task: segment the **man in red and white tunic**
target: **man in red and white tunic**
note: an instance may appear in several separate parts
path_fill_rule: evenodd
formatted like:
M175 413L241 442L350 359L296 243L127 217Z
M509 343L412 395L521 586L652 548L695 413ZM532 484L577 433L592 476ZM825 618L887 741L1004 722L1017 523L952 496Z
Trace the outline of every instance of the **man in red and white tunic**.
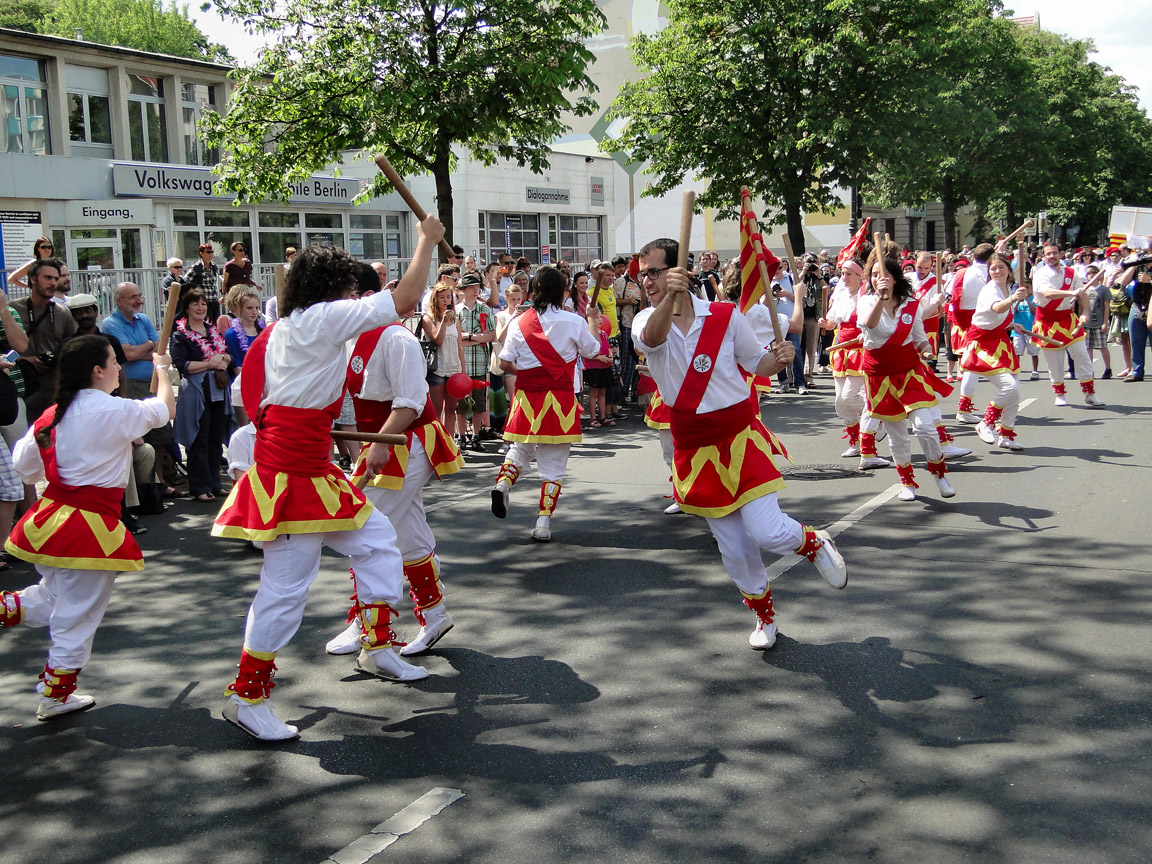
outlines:
M359 616L365 630L358 662L359 670L391 680L409 681L427 677L427 670L407 664L393 651L390 622L403 593L403 564L393 527L330 461L330 426L339 416L344 391L347 359L345 342L398 319L397 307L412 308L423 289L432 251L445 229L433 216L418 226L419 238L410 267L396 289L360 300L348 299L356 283L351 258L342 250L312 245L297 255L280 301L280 318L257 338L245 359L242 388L246 410L256 428L255 463L237 482L214 523L212 535L264 541L264 561L258 590L249 611L237 678L229 687L224 717L261 741L298 737L298 729L279 720L268 703L276 654L289 642L301 623L309 586L316 577L324 545L350 557L357 576ZM385 468L390 455L386 445L374 444L365 458L371 472Z
M996 249L991 243L981 243L972 252L973 261L953 283L951 299L951 348L956 355L963 356L980 292L989 279L988 262ZM962 372L960 392L956 416L958 422L974 425L980 422L981 417L973 412L973 401L979 376L970 372Z
M589 305L587 320L562 308L567 280L557 268L546 265L539 268L530 286L530 309L511 321L499 359L504 374L516 374L516 392L504 429L504 439L511 444L491 493L493 515L505 519L512 486L534 458L542 480L537 521L530 536L545 543L551 539L551 518L557 505L571 444L581 441L580 412L573 385L577 356L589 358L599 355L600 311L593 303Z
M1086 291L1074 269L1063 265L1058 245L1049 243L1043 247L1043 262L1035 266L1032 273L1032 290L1036 305L1036 314L1032 332L1056 341L1057 345L1034 338L1032 342L1042 349L1057 406L1067 406L1064 378L1065 350L1072 360L1076 377L1079 381L1087 406L1098 407L1105 404L1095 394L1092 365L1085 342L1084 324L1087 319L1086 299L1083 311L1079 308Z
M639 250L641 284L652 306L636 315L632 333L637 352L643 355L668 407L674 447L674 485L676 498L685 512L705 517L718 544L725 568L758 618L748 644L762 651L776 644L777 626L762 551L801 555L813 562L831 586L842 589L847 583L846 567L828 534L801 524L781 511L776 494L785 484L773 461L773 453L783 451L760 419L757 403L750 393L742 368L769 377L793 361L795 348L788 342L767 351L732 304L706 302L690 295L690 274L675 265L680 247L676 240L660 238ZM674 315L675 298L680 297L681 313Z
M364 486L367 499L389 520L396 531L406 579L421 630L415 639L400 649L401 656L417 655L430 649L454 626L444 601L434 537L425 514L422 490L433 474L439 479L458 472L465 464L456 444L437 418L430 401L426 377L427 365L418 339L403 323L397 322L359 336L348 365L347 386L353 402L358 430L404 435L406 444L390 446L387 464ZM355 601L345 630L326 644L327 653L338 655L356 653L360 648L365 634ZM358 486L368 470L366 458L370 448L365 446L352 475Z

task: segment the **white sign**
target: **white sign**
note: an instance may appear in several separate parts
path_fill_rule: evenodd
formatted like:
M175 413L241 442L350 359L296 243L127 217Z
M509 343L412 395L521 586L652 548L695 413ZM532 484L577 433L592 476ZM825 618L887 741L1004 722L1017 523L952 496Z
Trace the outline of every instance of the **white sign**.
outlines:
M14 270L33 258L33 245L38 237L44 235L41 211L18 211L0 210L0 269ZM54 250L54 254L59 255L63 252Z
M128 225L154 225L154 205L152 199L136 199L84 200L65 201L64 219L66 227L92 226L105 227Z
M533 203L570 204L570 191L567 189L556 189L545 187L534 187L530 186L526 188L526 202Z
M235 199L235 194L222 192L216 195L216 188L220 181L208 168L159 166L134 163L113 163L113 179L115 195L119 196L161 198L185 198L229 201ZM361 190L361 181L355 179L314 176L291 185L290 203L318 203L351 206L352 200Z

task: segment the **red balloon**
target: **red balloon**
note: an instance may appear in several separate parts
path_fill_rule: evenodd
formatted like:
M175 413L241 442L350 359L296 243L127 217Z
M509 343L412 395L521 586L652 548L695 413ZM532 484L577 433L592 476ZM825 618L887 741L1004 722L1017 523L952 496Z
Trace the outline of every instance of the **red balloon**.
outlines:
M458 400L466 398L472 391L473 387L473 383L470 377L464 372L460 372L449 376L446 382L446 393L453 398Z

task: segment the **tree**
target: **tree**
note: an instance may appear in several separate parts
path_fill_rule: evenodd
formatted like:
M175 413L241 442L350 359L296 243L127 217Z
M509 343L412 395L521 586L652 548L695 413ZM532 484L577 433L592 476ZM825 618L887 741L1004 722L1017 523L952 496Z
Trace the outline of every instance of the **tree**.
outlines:
M53 7L53 0L0 0L0 27L4 27L34 33L40 32L40 27L50 13Z
M662 196L690 175L711 181L697 202L734 217L741 184L780 210L765 215L765 222L786 223L794 250L803 251L802 214L806 211L830 212L842 205L835 189L858 183L870 167L872 139L899 128L901 109L921 86L916 73L934 62L936 30L955 15L946 0L833 0L817 5L788 0L734 0L720 4L705 0L669 0L669 22L659 34L637 36L631 44L636 64L645 77L623 87L610 116L629 120L621 137L602 143L602 149L623 151L636 161L648 160L656 179L644 194Z
M269 14L267 0L221 0L217 8L256 31L277 35L277 41L253 66L237 70L228 113L206 119L208 140L226 148L219 170L224 187L244 201L287 198L289 184L329 165L342 163L346 151L363 149L386 154L401 174L430 173L435 177L438 215L452 237L452 173L459 151L488 166L503 158L541 173L549 164L548 143L564 132L563 113L585 116L594 111L588 68L593 59L583 40L603 29L606 20L593 0L415 0L300 0ZM378 175L364 197L388 192L387 180Z
M224 63L235 62L226 47L210 42L189 16L187 6L177 6L175 0L166 8L160 0L48 0L49 11L35 32L72 38L79 29L85 40L102 44ZM17 5L22 0L5 0Z

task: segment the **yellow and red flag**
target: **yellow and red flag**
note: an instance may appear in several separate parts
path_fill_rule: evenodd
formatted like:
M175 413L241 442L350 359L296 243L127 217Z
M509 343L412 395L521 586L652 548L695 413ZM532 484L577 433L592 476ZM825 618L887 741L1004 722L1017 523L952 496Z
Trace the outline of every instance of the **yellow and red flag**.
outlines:
M860 227L855 233L848 244L839 253L836 261L837 267L841 267L845 262L854 258L856 254L863 246L868 236L868 231L871 219L870 217L865 219Z
M757 260L764 260L769 281L774 277L782 262L764 246L762 236L757 232L756 217L749 204L751 198L744 198L742 202L740 231L741 237L740 257L742 286L740 304L741 311L746 312L771 287L764 285ZM758 254L755 249L757 242L762 252Z

